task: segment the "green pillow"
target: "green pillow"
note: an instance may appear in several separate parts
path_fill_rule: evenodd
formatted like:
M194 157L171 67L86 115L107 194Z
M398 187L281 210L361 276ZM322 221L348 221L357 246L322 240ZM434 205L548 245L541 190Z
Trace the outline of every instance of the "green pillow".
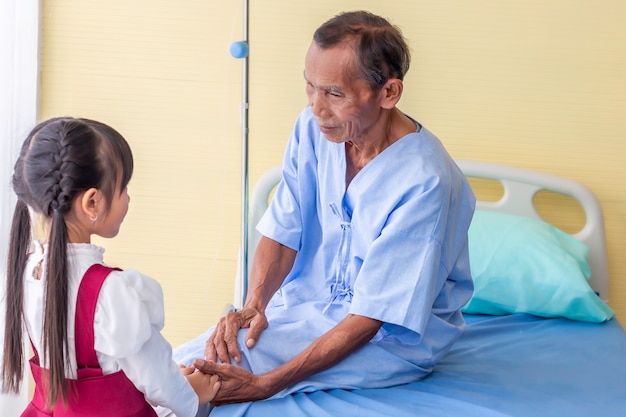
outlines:
M588 247L570 235L545 222L515 215L477 210L469 229L469 247L471 268L475 287L473 296L462 309L464 313L499 315L515 313L527 313L544 317L564 317L574 320L594 322L603 322L613 317L614 313L593 291L587 281L590 275L590 268L587 262Z

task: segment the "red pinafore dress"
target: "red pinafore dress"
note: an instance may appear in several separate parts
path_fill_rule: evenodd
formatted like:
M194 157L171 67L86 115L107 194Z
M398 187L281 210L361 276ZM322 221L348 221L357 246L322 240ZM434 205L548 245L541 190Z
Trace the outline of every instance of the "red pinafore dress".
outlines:
M94 349L94 318L98 296L103 283L111 271L120 269L106 267L95 263L88 270L82 280L78 291L75 324L75 344L78 369L76 380L68 379L68 399L66 405L60 399L52 409L46 407L47 389L47 370L40 367L38 355L36 351L30 361L31 372L36 385L32 400L20 417L105 417L156 417L156 412L146 401L143 395L126 376L122 370L108 375L103 374Z

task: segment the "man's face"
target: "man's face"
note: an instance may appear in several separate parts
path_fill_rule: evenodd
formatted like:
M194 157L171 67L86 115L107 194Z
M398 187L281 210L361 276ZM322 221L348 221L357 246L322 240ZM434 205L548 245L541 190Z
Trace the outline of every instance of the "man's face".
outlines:
M313 41L306 56L304 75L308 100L321 131L328 140L338 143L365 139L371 127L376 124L381 114L380 93L372 90L366 82L358 77L356 69L356 54L351 42L345 42L337 46L327 49L322 49Z

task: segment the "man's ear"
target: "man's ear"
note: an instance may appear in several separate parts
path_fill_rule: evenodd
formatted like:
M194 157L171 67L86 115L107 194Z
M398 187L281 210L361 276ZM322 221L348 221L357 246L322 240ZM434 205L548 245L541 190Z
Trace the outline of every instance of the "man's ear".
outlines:
M90 188L84 192L80 198L80 207L82 211L86 215L91 218L97 218L98 208L98 202L100 195L98 189L94 188Z
M402 80L395 78L390 78L381 89L382 98L381 103L381 107L387 109L391 109L395 107L399 101L402 95L403 89L403 84Z

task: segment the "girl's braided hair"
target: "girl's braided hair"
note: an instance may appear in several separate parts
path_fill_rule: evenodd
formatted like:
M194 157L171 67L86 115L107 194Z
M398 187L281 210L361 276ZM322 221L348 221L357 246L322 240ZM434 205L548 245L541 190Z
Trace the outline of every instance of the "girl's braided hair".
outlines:
M78 194L93 187L103 192L108 209L118 185L120 191L125 189L132 175L133 163L132 153L127 142L116 130L102 123L92 120L67 117L60 117L47 120L39 124L33 129L24 142L14 168L12 184L18 199L13 218L10 240L7 276L7 295L2 376L2 391L18 392L23 373L23 341L24 273L27 259L31 246L31 219L29 208L41 215L49 226L48 247L45 275L45 297L42 350L42 358L49 367L49 391L48 402L51 407L59 397L66 401L68 395L65 374L67 359L68 290L67 261L68 234L65 218Z

